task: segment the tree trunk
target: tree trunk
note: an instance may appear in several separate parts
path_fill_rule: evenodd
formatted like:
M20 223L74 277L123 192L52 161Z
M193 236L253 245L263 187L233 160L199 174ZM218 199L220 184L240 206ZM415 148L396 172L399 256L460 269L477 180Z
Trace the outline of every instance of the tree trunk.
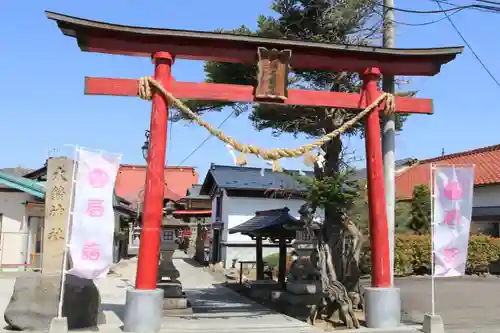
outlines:
M323 286L323 290L325 294L326 314L330 319L335 312L339 310L339 317L346 324L347 328L359 328L359 323L354 313L353 300L361 300L359 292L359 259L362 237L355 224L350 221L344 211L344 207L325 207L325 218L322 229L316 232L315 238ZM326 162L322 171L316 171L317 178L332 176L341 171L341 161L342 143L339 136L324 146ZM319 305L315 309L311 320L313 324L318 311L323 306Z

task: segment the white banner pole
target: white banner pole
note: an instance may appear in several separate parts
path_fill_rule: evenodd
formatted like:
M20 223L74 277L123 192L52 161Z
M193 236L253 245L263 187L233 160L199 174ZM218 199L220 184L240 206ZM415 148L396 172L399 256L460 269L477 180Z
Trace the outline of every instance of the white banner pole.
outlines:
M434 201L435 197L434 180L434 173L435 169L434 164L430 163L430 189L431 202L430 204L431 210L430 208L431 216L431 312L432 316L435 316L435 262L434 239L434 227L435 223L434 218Z
M61 275L61 282L57 317L60 318L62 317L63 303L65 288L66 275L67 271L68 253L70 242L69 238L70 236L70 230L71 222L73 214L73 200L75 184L75 180L77 165L78 153L79 149L77 145L74 146L73 163L73 167L71 181L72 181L71 190L69 201L69 207L70 211L66 222L65 237L65 243L63 257Z
M115 228L115 221L113 209L113 201L114 186L122 154L107 154L102 150L92 151L79 147L78 162L78 170L76 174L76 182L72 225L70 238L71 242L69 249L73 265L67 273L88 279L97 279L105 277L113 262L113 235Z

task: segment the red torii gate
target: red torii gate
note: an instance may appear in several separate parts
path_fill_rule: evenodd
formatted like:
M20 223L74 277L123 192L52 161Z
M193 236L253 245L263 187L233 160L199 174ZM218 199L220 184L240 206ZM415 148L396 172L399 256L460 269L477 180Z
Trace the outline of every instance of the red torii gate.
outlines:
M58 26L65 35L75 38L81 51L147 57L152 57L155 68L154 78L177 99L222 100L240 102L264 102L255 97L255 89L251 86L187 82L176 82L171 75L171 67L175 58L251 64L257 61L258 49L286 49L294 52L288 61L292 68L359 72L364 83L361 94L290 89L282 100L271 102L291 105L318 106L337 108L364 109L380 96L378 84L381 74L415 76L432 76L438 73L442 65L452 60L463 51L462 47L426 49L393 49L296 41L205 32L134 27L97 22L46 11L48 18L56 21ZM150 139L145 192L144 217L136 281L136 290L155 290L156 286L164 185L164 170L167 135L168 106L164 97L156 93L152 100ZM388 233L384 193L379 112L371 112L366 118L366 152L372 257L372 288L391 288ZM85 82L85 93L91 95L138 96L138 79L98 78L86 77ZM431 99L395 97L396 112L429 114L433 112Z

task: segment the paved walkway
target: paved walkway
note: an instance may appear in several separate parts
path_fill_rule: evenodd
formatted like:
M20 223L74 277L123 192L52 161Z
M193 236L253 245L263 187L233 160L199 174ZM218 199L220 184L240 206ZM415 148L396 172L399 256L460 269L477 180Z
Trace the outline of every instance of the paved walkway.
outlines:
M213 276L199 267L192 266L182 253L176 253L175 264L181 274L183 286L193 306L194 314L187 316L170 316L163 319L162 332L204 332L209 333L243 330L247 333L258 332L323 332L323 330L311 327L305 323L281 314L275 313L228 289L217 283ZM447 333L500 333L500 316L498 312L500 300L496 292L500 286L500 278L489 278L465 277L456 279L440 279L436 286L437 298L437 309L444 319ZM98 281L104 307L107 311L108 326L120 327L126 289L133 286L136 272L136 261L133 260L116 269L118 276ZM406 319L412 319L416 322L421 322L424 314L430 307L430 284L427 278L409 278L407 279L398 279L397 284L402 290L402 303ZM414 326L395 330L357 330L354 332L407 333L416 331Z
M467 333L476 332L482 329L488 332L497 332L500 328L500 278L495 276L486 277L470 276L455 278L442 278L436 279L436 312L442 316L447 332L453 332L468 329ZM410 277L396 280L396 285L401 288L402 307L405 312L405 318L418 322L423 321L423 313L431 311L431 282L429 277Z
M322 331L287 316L273 312L218 284L213 276L199 267L194 267L186 261L180 252L175 260L175 264L181 273L181 279L184 288L193 306L194 314L186 316L170 316L164 318L162 332L190 333L201 332L226 332L245 329L245 333L270 332L304 332L313 333ZM500 333L500 298L497 291L500 286L500 278L465 277L453 279L441 279L436 283L437 312L443 316L447 333ZM136 270L136 259L120 262L115 269L116 273L105 279L97 281L108 323L99 329L102 331L121 333L122 319L126 290L134 286ZM405 317L420 322L423 318L423 313L430 309L430 283L428 278L397 279L397 285L401 287L403 308L406 313ZM3 312L11 296L14 277L8 274L0 274L0 308ZM407 328L399 330L357 330L356 333L367 332L396 333L415 332L414 329Z
M258 332L298 332L318 333L324 331L312 327L301 321L272 311L218 284L211 275L200 267L193 267L182 254L176 254L175 264L181 275L180 280L193 308L193 314L187 315L171 315L163 319L162 332L225 332L243 330L247 333ZM117 325L123 312L123 305L125 301L125 292L127 287L133 286L136 266L135 261L130 264L116 270L119 276L107 278L98 282L104 308L107 312L108 321L109 325Z

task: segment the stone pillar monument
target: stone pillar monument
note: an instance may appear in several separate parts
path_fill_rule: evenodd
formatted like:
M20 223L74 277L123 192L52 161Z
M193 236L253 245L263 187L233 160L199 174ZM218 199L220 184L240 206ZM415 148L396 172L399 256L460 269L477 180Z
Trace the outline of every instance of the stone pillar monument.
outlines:
M44 331L51 329L64 330L94 327L105 322L104 315L101 308L99 292L92 280L83 279L70 275L66 275L62 312L62 318L57 318L58 314L61 285L63 256L66 244L65 233L69 215L71 210L70 199L72 195L74 161L65 157L49 158L47 164L47 178L45 198L45 213L43 233L41 273L33 273L24 275L16 279L12 296L4 314L5 320L13 330Z
M42 274L46 275L51 274L56 274L61 275L63 256L66 242L65 238L66 226L71 208L69 207L72 188L72 181L74 161L65 157L49 158L47 164L47 177L45 201L45 216L43 233L42 250L43 255L42 260Z

